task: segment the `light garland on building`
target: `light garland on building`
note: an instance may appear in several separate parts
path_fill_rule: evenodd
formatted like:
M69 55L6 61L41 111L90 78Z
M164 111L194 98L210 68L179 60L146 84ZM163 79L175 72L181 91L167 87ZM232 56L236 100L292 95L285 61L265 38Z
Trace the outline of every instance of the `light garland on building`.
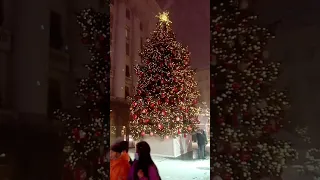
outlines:
M142 65L136 66L135 70L139 79L136 92L132 100L131 109L132 122L130 120L130 131L134 139L139 139L147 135L153 136L156 135L165 138L175 137L179 135L188 134L192 133L197 129L199 109L197 107L199 92L196 90L197 86L195 79L195 73L190 66L190 54L187 49L175 40L175 36L170 26L171 21L169 19L168 12L158 14L159 21L155 30L151 33L151 37L147 40L140 55L142 60Z

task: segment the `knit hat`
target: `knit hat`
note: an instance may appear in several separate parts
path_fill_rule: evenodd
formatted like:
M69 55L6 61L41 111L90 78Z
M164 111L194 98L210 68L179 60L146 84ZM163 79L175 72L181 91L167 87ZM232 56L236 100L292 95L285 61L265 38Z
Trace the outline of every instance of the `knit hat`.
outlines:
M121 153L123 150L122 146L118 143L117 143L115 144L111 147L112 152L113 151L116 152Z
M119 144L122 148L122 150L128 152L129 148L129 142L127 141L122 141L120 142L119 143Z

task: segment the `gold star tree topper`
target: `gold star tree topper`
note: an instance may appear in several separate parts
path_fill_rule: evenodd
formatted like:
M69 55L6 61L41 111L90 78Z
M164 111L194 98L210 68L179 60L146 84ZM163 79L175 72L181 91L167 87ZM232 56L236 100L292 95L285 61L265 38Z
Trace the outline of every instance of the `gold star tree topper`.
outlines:
M164 24L168 26L169 25L172 23L169 18L169 12L161 12L163 13L158 13L160 14L155 17L159 18L160 24L160 25Z

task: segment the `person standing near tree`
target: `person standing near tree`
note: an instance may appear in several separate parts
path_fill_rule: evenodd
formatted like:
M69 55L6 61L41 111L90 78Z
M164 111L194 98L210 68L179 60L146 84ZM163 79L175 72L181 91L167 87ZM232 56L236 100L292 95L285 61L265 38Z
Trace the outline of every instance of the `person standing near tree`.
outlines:
M205 159L205 147L207 143L207 140L204 130L200 129L196 134L197 138L198 150L198 158L201 159Z

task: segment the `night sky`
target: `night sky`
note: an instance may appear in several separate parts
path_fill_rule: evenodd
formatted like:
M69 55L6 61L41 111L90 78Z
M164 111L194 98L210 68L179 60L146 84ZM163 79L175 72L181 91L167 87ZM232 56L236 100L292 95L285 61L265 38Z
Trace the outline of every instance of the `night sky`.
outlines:
M192 0L157 0L163 10L168 10L170 13L170 18L172 22L173 29L177 37L177 40L183 44L183 45L188 46L191 53L191 61L192 67L201 69L205 68L209 68L210 48L210 0L198 0L200 1Z
M318 128L320 124L318 117L320 117L320 79L320 21L318 20L320 16L320 1L316 0L307 0L303 1L283 0L279 1L275 0L263 1L256 1L255 9L259 16L259 22L265 25L281 20L281 22L276 29L276 39L271 41L267 47L270 55L270 59L279 61L283 63L283 73L281 78L278 83L280 87L289 89L292 106L288 115L290 120L296 125L308 125L310 130L311 136L316 137L319 133ZM209 67L210 47L210 0L204 0L198 1L192 0L158 0L161 7L165 10L169 10L173 24L173 28L177 36L177 40L181 42L185 45L188 45L192 55L192 66L199 68L204 68ZM320 148L320 141L318 144Z

